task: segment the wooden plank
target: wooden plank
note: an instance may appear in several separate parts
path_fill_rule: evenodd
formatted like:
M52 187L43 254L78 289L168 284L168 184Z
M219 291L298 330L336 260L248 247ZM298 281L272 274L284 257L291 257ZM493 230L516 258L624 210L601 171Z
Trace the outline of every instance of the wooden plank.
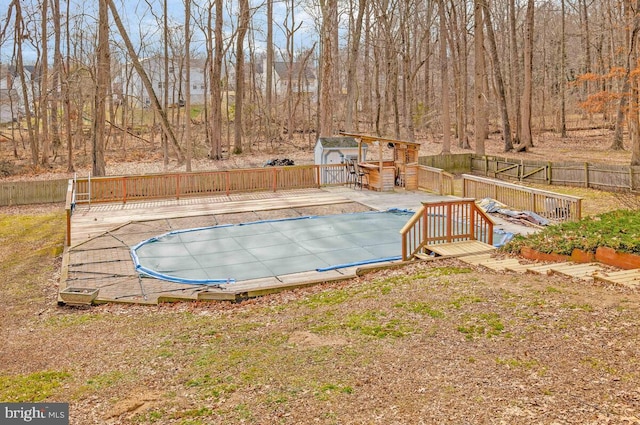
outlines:
M482 262L479 265L486 267L495 271L502 271L506 270L510 266L515 266L520 264L518 259L510 258L506 259L499 260L495 259Z
M617 272L603 272L595 274L594 277L595 281L605 282L606 283L633 288L638 288L640 285L640 269L633 269L631 270L625 270Z
M597 263L585 263L587 264L565 265L557 265L549 269L549 274L553 273L563 275L568 277L584 279L589 280L594 278L594 273L603 270Z
M438 255L445 256L461 256L482 253L493 250L496 248L481 241L473 240L469 240L467 241L428 245L426 249Z
M460 259L465 262L469 264L475 265L479 265L483 262L487 261L493 258L491 253L485 253L487 254L474 255L461 257Z

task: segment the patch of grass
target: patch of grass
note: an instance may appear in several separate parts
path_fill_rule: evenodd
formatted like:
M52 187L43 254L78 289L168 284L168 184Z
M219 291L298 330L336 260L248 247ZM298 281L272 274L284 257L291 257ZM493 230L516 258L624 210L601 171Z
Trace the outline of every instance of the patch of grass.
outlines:
M352 330L368 336L372 336L377 338L396 337L403 337L413 333L415 330L404 323L397 319L387 320L386 315L382 312L372 311L368 311L363 313L357 313L351 314L346 317L346 326Z
M166 412L159 410L152 410L137 414L131 419L133 423L141 424L154 423L160 421L164 416Z
M444 318L445 316L444 312L433 308L427 303L421 302L409 302L405 303L399 303L394 305L395 307L404 309L410 312L432 317L433 318Z
M126 375L120 371L111 371L93 377L87 380L85 385L81 387L79 392L83 392L88 391L96 392L115 385L121 382L126 379Z
M83 326L88 324L93 323L103 318L103 316L91 313L85 313L83 314L69 314L52 316L46 319L45 323L47 326L54 327L58 329L65 328L71 328L79 326ZM113 318L108 319L113 321Z
M584 251L594 253L598 247L608 247L624 253L640 254L640 211L634 210L619 210L588 217L576 222L569 222L548 226L541 231L527 236L518 235L502 248L506 251L516 253L520 252L521 248L526 246L544 253L554 253L566 255L570 255L575 248L580 249Z
M234 382L234 378L229 375L225 377L217 377L206 374L205 375L192 379L186 382L186 387L194 388L198 388L201 394L218 399L223 396L234 392L238 389L238 385Z
M354 390L353 387L345 385L329 383L325 383L320 385L318 389L313 393L317 398L321 400L325 400L329 399L331 395L338 394L353 394Z
M587 303L583 304L562 304L561 307L573 310L581 310L587 312L592 312L594 311L594 307Z
M301 304L306 306L310 308L317 308L321 306L329 306L341 304L348 300L350 295L347 291L343 290L334 290L332 291L324 291L313 295L302 301Z
M495 362L499 365L504 365L514 369L518 368L519 369L524 369L529 370L534 368L538 366L538 361L534 359L528 360L524 360L513 358L507 358L505 359L501 358L497 358Z
M486 300L478 296L467 295L461 296L451 300L448 304L452 307L456 309L461 309L465 305L476 303L484 302Z
M440 276L445 276L470 273L473 271L471 268L463 267L437 267L432 269L433 271L433 275Z
M504 325L501 320L499 315L495 313L482 313L482 314L471 316L467 316L464 320L464 324L457 327L458 331L464 334L467 339L472 339L477 336L484 336L488 338L502 334L504 330Z
M0 376L0 399L4 402L37 402L42 401L53 395L58 387L67 379L71 376L69 373L58 371L45 371L33 373L28 375L4 376Z

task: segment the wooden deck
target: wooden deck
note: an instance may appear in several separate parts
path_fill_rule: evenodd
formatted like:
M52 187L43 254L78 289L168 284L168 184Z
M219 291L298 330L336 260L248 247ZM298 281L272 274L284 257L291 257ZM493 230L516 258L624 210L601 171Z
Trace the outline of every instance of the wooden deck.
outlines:
M148 221L168 219L179 217L193 217L211 215L258 211L264 211L311 206L330 205L353 202L350 199L317 189L304 189L275 192L260 192L201 198L190 198L178 200L161 200L155 201L108 204L79 205L71 218L71 245L73 246L88 240L105 232L133 221Z
M130 254L130 247L145 239L177 229L211 226L222 223L234 223L295 216L366 211L372 209L342 196L317 189L304 189L278 192L260 192L205 198L164 201L136 202L124 204L97 204L78 208L72 217L72 245L65 250L61 274L60 291L70 288L81 291L99 289L99 293L94 302L111 302L145 304L181 300L237 300L308 285L356 276L358 268L353 267L321 273L316 271L217 285L185 285L144 277L135 271ZM59 302L65 301L59 296Z

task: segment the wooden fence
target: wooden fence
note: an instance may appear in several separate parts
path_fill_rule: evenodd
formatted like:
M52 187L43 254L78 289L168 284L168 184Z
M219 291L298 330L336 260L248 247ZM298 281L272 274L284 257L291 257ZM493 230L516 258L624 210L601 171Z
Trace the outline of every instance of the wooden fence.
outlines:
M43 203L61 203L65 201L68 182L67 178L58 180L42 181L0 182L0 206L25 205Z
M419 165L417 168L418 188L424 190L436 193L440 195L453 195L454 185L454 176L451 174L441 169L423 165Z
M454 174L471 173L504 180L526 182L542 184L585 187L609 191L640 191L640 166L600 164L581 162L559 162L524 160L495 156L480 156L473 154L443 154L439 155L420 157L419 164L440 168Z
M429 245L469 240L480 240L491 245L493 241L493 222L476 204L474 199L462 199L449 201L425 202L400 231L402 243L402 261L407 261L422 251Z
M419 164L422 165L445 170L450 173L455 174L470 173L471 169L472 153L466 154L444 154L429 156L425 156L419 157Z
M201 196L208 196L241 192L260 191L275 191L279 190L318 187L322 170L333 167L311 166L272 167L203 172L159 174L92 178L89 184L89 179L76 179L75 193L91 193L90 202L124 202L151 199L179 199L184 197ZM85 203L89 200L77 198L76 203ZM346 180L337 181L333 184L345 184Z
M581 198L527 187L471 175L463 174L463 196L476 199L491 198L507 205L512 208L530 211L552 220L559 221L576 221L581 219Z

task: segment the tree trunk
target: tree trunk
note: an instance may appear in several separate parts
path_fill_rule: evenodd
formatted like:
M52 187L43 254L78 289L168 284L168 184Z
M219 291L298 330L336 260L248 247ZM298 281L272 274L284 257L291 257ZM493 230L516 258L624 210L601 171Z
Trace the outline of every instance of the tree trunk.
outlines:
M440 59L441 81L441 96L443 137L442 154L449 154L451 151L451 134L449 96L449 89L447 45L446 14L444 0L439 0L439 29L440 33L439 37L440 47Z
M40 137L42 142L41 157L40 163L44 166L49 166L50 145L49 124L49 100L48 98L49 88L48 35L48 0L41 0L41 29L42 33L41 62L41 73L38 92L39 96L39 109L41 125L41 132Z
M485 24L487 31L487 36L491 58L493 63L494 78L498 95L498 100L501 116L504 144L504 152L507 152L513 149L510 124L508 115L507 102L497 48L492 21L488 4L488 0L485 0L484 7L484 12Z
M273 99L272 101L273 85L274 51L273 38L273 4L274 0L267 0L267 29L266 52L266 68L265 97L265 106L267 122L267 137L270 139L275 136L272 132L271 127L272 129Z
M482 4L483 0L474 0L474 55L475 59L474 78L474 89L475 149L476 154L481 156L485 154L485 143L486 116L485 99L486 95L483 90L485 68L485 64L483 40L483 8Z
M184 111L186 154L186 172L192 172L192 157L193 143L191 135L191 120L190 116L191 112L191 65L190 44L191 30L190 32L191 22L191 9L190 0L184 0L185 8L185 81L185 111Z
M107 94L107 89L109 74L110 59L108 34L109 28L108 19L107 0L99 0L98 42L97 52L96 88L94 100L94 113L92 137L92 175L97 176L106 176L106 167L104 155L106 110L105 105Z
M354 132L353 117L354 109L358 107L355 103L356 84L356 74L359 55L360 40L361 36L364 13L367 6L367 0L359 0L357 15L354 25L353 33L350 40L350 50L349 61L347 67L347 95L345 103L345 130L348 132Z
M508 11L509 9L509 30L510 48L511 90L511 98L513 101L512 110L514 114L515 132L514 144L519 144L521 139L521 132L522 134L521 123L520 88L520 59L517 46L516 17L515 6L515 0L509 0Z
M320 108L319 113L319 137L329 137L333 135L333 113L334 109L332 92L334 81L334 59L333 55L334 49L333 43L334 39L333 35L337 22L333 20L337 18L336 12L337 4L337 0L320 0L323 20L322 25L322 31L320 36L322 41L320 66L321 66Z
M236 94L235 105L234 128L234 153L239 154L243 152L242 142L243 130L242 126L243 116L244 86L244 41L248 28L250 15L249 14L249 5L248 0L239 0L240 7L238 21L238 27L236 43L236 65L235 69L236 73Z
M560 76L559 80L561 101L560 108L560 113L559 130L562 139L567 137L566 120L566 87L567 83L566 76L566 39L565 22L566 18L565 7L565 0L561 0L561 41Z
M522 130L520 144L516 147L516 151L526 151L533 146L532 130L531 126L532 114L532 101L533 83L532 79L533 67L532 61L533 57L534 0L528 0L527 6L524 45L524 83L521 107L521 124Z
M222 38L223 14L223 6L221 1L215 1L215 24L214 37L215 39L213 57L211 61L210 85L211 103L211 118L209 123L210 129L210 145L209 158L213 160L218 160L222 159L222 131L221 127L222 123L222 86L221 75L223 56L223 42ZM209 14L209 23L211 19L211 11ZM207 27L211 28L210 23Z

